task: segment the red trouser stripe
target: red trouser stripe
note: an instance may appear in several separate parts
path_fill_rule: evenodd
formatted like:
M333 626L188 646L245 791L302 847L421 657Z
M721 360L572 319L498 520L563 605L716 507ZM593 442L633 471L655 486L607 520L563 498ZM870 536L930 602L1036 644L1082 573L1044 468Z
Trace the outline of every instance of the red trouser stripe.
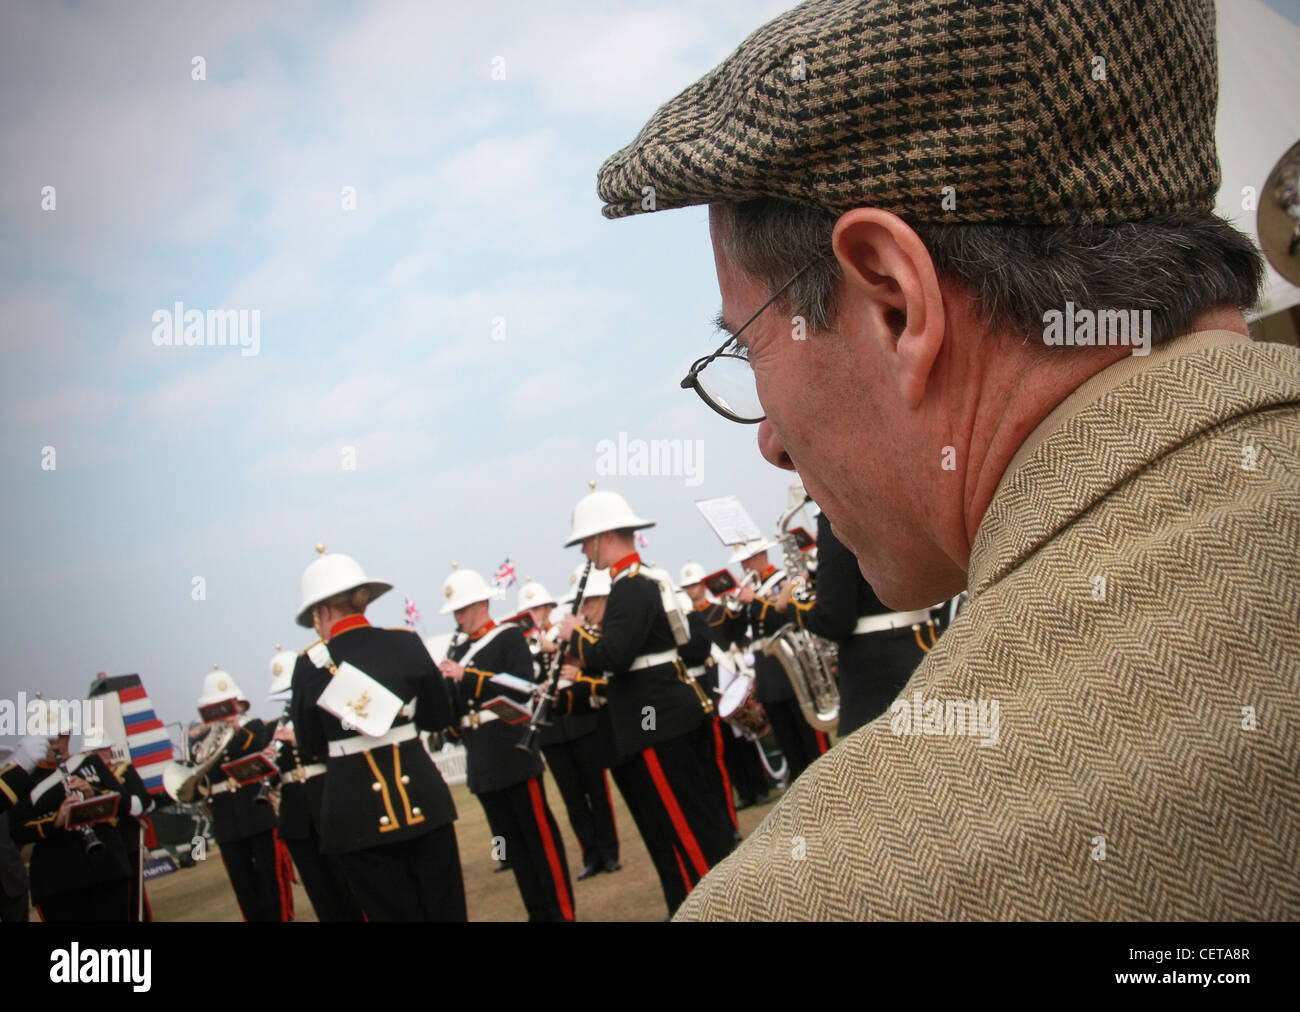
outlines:
M829 740L827 735L824 731L817 730L815 733L818 745L819 755L825 755L829 748Z
M679 848L675 846L673 848L673 854L680 872L683 882L688 893L692 890L693 886L685 866L683 862Z
M702 877L708 873L709 866L668 783L654 749L646 748L642 754L663 804L668 813L680 842L695 869L698 877Z
M574 921L573 907L565 881L563 871L550 829L538 777L527 781L533 809L553 879L562 915L566 921Z
M721 724L720 720L715 716L712 718L716 761L720 772L729 815L734 828L738 830L738 821L732 791L732 786L725 763L724 754L724 744L720 728Z
M279 836L278 829L273 829L273 838L275 867L279 900L281 922L292 922L295 916L292 883L294 879L294 869L287 845Z

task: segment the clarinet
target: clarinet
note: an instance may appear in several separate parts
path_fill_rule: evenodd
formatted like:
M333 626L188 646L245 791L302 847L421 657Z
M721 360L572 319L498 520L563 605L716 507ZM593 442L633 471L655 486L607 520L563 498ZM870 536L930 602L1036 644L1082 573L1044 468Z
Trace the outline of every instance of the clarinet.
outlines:
M84 853L88 856L104 846L103 841L99 839L93 827L88 824L77 827L82 836ZM67 758L62 752L55 750L58 767L64 776L63 785L65 792L65 797L76 795L76 800L84 800L80 792L72 790L68 783L71 775L67 765Z
M525 735L515 746L521 750L535 754L537 750L537 738L541 728L547 726L551 708L553 704L569 641L565 640L560 643L554 662L535 706ZM584 569L578 584L571 614L577 615L583 602L587 580L592 568L592 563L589 559Z

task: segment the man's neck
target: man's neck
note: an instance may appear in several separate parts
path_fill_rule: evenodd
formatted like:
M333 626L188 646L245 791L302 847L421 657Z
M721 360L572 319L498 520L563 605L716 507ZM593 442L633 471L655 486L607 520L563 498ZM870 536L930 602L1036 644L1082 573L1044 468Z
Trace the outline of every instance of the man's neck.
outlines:
M1131 349L1122 346L1075 349L1064 356L1044 353L1042 349L1026 348L1023 355L1007 356L1004 367L979 389L967 415L968 432L974 434L967 453L963 507L965 526L961 565L968 566L970 547L983 517L1012 459L1033 430L1066 398L1089 379L1123 359L1130 357ZM1185 333L1220 330L1250 334L1241 311L1231 307L1221 307L1202 313Z

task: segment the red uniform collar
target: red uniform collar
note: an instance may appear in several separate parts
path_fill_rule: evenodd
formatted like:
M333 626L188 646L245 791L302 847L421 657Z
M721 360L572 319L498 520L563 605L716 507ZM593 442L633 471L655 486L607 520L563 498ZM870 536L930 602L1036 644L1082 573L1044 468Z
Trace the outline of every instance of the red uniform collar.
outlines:
M610 579L617 577L619 573L629 568L635 564L640 564L642 560L637 551L628 554L611 564L609 568Z
M474 632L470 634L469 639L473 641L480 639L496 626L495 620L489 619L485 624L480 627Z
M693 610L696 611L701 611L706 610L712 607L712 604L706 599L694 605Z
M766 581L772 575L777 572L777 568L775 565L769 564L767 568L760 574L760 580Z
M364 627L368 627L370 624L364 615L352 615L339 620L331 628L327 639L332 639L344 632L354 629Z

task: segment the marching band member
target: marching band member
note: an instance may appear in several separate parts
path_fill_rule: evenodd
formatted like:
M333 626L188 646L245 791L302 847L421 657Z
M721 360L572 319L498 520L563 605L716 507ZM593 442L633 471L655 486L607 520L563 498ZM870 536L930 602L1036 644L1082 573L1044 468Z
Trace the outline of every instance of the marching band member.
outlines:
M551 726L541 730L538 741L561 795L572 827L581 847L583 866L577 877L580 882L603 871L612 873L621 870L617 832L605 770L597 737L598 716L594 712L563 715L552 711ZM534 621L534 629L527 635L538 682L544 681L544 662L539 643L554 631L549 619L556 602L541 584L528 581L520 591L518 601L520 613L527 609ZM588 596L592 593L589 579Z
M270 663L271 677L268 698L285 704L286 715L274 732L273 740L278 743L275 762L279 772L280 792L278 832L288 849L319 922L357 922L365 920L360 906L348 883L339 855L321 853L321 805L327 766L324 754L306 754L298 745L292 722L287 715L296 656L292 651L282 651L278 644Z
M87 730L82 742L82 751L96 755L111 771L122 787L122 800L119 807L117 830L122 837L127 853L129 870L128 919L133 922L152 920L147 897L143 890L143 857L147 852L143 846L146 829L151 829L146 814L156 808L156 802L127 754L125 744L111 740L103 726Z
M599 636L591 634L570 614L561 621L560 637L569 644L570 656L589 673L602 672L608 677L607 706L618 760L611 769L656 864L670 912L683 901L690 890L734 846L733 826L718 766L711 725L705 714L713 708L687 675L676 647L688 637L684 628L674 632L665 601L678 611L670 581L652 578L643 568L635 543L635 531L654 524L635 515L620 494L594 490L575 506L572 530L566 546L580 545L595 568L608 569L612 583ZM669 855L674 873L668 875Z
M763 705L771 722L773 731L789 765L791 783L816 759L829 749L827 734L811 727L804 718L788 679L779 661L755 650L756 697ZM786 583L785 574L769 562L768 553L773 544L764 538L738 545L729 561L741 564L744 570L755 573L760 582L757 590L744 585L736 596L746 607L750 638L754 640L773 634L794 616L788 615L791 588Z
M23 738L19 745L0 762L0 814L19 803L22 796L30 785L32 773L40 762L46 758L50 739L49 735L30 735Z
M12 834L16 844L35 843L30 860L30 888L32 901L43 921L127 921L130 871L125 843L111 820L80 828L68 828L69 811L74 802L112 793L122 794L122 787L98 755L82 753L69 755L69 734L63 733L49 740L47 754L33 769L31 788L9 815Z
M836 538L824 513L818 515L816 596L808 603L794 602L794 619L800 627L838 644L840 703L838 734L841 739L886 711L902 691L934 639L923 640L922 625L933 634L929 610L896 613L882 604L861 574L855 556Z
M737 628L736 620L741 618L740 613L729 613L724 603L710 601L703 580L706 574L700 564L689 561L681 569L681 583L692 604L689 616L693 632L703 632L711 643L726 653L733 645L745 647L743 620ZM733 808L737 811L756 805L761 806L770 803L769 781L754 747L737 728L727 725L721 732L725 769L738 798ZM717 667L715 663L711 689L716 695L722 687L717 684ZM733 640L733 633L743 637L740 641Z
M298 625L315 628L321 639L298 657L293 671L291 709L298 749L307 757L328 756L319 816L322 853L339 856L348 881L369 921L466 921L465 897L454 824L456 812L449 790L418 734L450 725L451 707L440 676L420 638L408 629L374 629L364 616L365 607L393 585L366 577L359 564L347 555L326 553L318 544L319 557L304 570Z
M212 785L207 802L211 811L212 832L244 919L249 922L275 922L291 919L291 894L275 832L276 818L270 805L258 803L259 783L242 784L230 777L221 780L221 764L267 752L271 744L274 727L256 718L243 718L251 703L230 675L216 666L207 674L198 704L200 709L234 701L236 712L190 730L191 749L198 747L201 733L217 733L217 725L226 724L235 730L210 775Z
M542 781L543 767L538 757L517 747L524 729L486 705L503 698L526 715L535 690L533 661L525 637L515 624L496 624L491 618L489 601L499 594L475 570L457 569L445 580L443 614L451 613L465 638L454 645L440 667L451 688L468 754L468 789L478 797L495 836L501 838L530 921L574 921L574 902L562 838L548 806Z
M730 777L725 761L725 749L722 729L716 706L719 679L718 666L712 652L713 643L708 626L702 615L696 614L690 596L678 587L675 592L680 613L685 616L689 638L687 642L678 646L678 653L686 668L687 676L693 680L711 703L705 720L711 725L716 764L721 778L729 816L733 827L733 837L737 843L741 839Z

